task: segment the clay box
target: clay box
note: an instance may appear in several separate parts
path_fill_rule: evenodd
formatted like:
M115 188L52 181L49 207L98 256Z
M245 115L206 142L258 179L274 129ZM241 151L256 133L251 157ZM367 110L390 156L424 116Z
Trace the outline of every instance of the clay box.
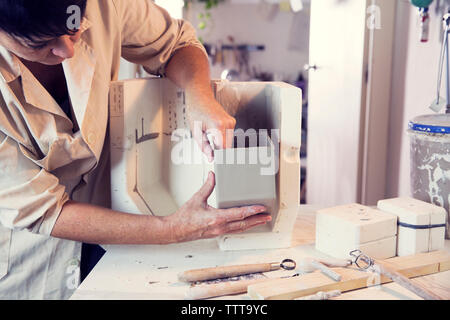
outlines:
M223 165L218 163L208 163L192 138L188 123L189 106L187 106L184 92L166 79L158 78L117 81L112 84L110 95L111 181L112 209L140 214L168 215L173 213L203 185L209 170L216 171L216 193L208 200L212 205L225 207L237 205L268 203L273 221L265 226L260 226L245 233L226 235L218 239L220 249L227 250L256 249L289 247L300 201L300 156L302 94L299 88L280 82L239 82L215 81L211 83L216 98L237 121L236 129L248 134L249 130L267 133L268 145L257 146L258 149L266 149L268 157L274 159L275 171L272 175L259 175L258 171L272 168L264 161L245 167ZM248 153L252 148L225 150L223 155ZM220 151L215 155L220 158Z

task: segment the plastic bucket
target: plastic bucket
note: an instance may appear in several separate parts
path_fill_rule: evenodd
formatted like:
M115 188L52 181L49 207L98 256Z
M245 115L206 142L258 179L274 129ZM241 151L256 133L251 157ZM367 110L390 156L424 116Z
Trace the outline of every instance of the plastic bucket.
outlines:
M420 115L409 122L410 152L411 193L414 198L434 204L443 207L447 210L446 225L446 238L450 239L449 220L450 182L450 114Z

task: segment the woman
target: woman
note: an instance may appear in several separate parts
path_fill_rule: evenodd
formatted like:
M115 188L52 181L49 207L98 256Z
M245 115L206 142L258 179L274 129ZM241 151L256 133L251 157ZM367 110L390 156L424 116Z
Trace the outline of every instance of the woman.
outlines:
M172 19L168 13L149 0L1 0L0 5L0 280L0 297L10 299L62 299L70 296L78 283L73 276L80 260L81 243L104 244L164 244L212 237L226 233L243 231L270 220L269 216L259 214L266 208L257 206L220 210L209 207L205 202L214 188L214 175L210 174L206 183L184 206L167 218L130 214L109 210L109 144L107 130L109 83L117 79L120 57L144 66L146 72L167 77L186 91L191 122L202 121L204 130L215 129L224 137L227 129L234 129L235 122L214 99L209 83L208 63L203 47L196 39L193 28L185 21ZM203 144L206 154L211 151Z

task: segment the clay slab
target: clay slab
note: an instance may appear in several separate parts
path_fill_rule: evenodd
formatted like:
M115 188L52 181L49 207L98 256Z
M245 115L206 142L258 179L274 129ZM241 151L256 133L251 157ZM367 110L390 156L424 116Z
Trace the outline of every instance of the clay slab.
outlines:
M275 178L276 172L269 169L270 164L275 163L276 158L272 142L267 136L261 136L258 140L258 146L246 147L237 147L224 150L215 150L215 161L214 168L216 179L216 187L215 192L217 208L227 208L244 206L249 205L265 205L268 209L268 213L272 213L276 198Z

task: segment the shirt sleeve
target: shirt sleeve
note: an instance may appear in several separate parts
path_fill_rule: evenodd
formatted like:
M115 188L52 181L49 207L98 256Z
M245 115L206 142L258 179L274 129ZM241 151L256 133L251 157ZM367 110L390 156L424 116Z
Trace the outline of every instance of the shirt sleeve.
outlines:
M161 75L165 75L165 66L176 50L188 46L194 46L199 48L206 54L204 47L197 39L195 30L189 22L181 19L175 19L171 17L167 11L153 3L151 0L133 0L131 5L129 0L112 0L115 5L121 27L122 53L122 57L129 61L143 66L145 70L151 74Z
M54 225L61 211L63 206L69 199L64 186L60 184L58 178L38 166L29 159L23 155L17 142L0 131L0 224L7 228L21 230L26 229L32 232L46 235L50 235Z

